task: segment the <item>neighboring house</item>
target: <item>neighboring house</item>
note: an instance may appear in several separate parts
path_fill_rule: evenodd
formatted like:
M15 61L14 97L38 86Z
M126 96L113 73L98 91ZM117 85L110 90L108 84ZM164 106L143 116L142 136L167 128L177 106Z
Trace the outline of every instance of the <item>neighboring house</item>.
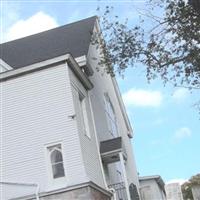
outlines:
M182 194L181 187L180 183L168 183L170 184L166 184L165 187L166 194L167 198L167 200L183 200L183 196Z
M192 191L193 199L196 200L200 200L200 185L196 184L192 185Z
M98 199L105 200L113 198L119 200L139 199L138 191L139 185L136 167L131 145L132 131L115 78L105 73L102 76L101 65L99 73L96 69L98 67L99 51L91 42L92 33L100 31L96 16L84 20L20 39L1 44L1 72L0 76L1 92L1 149L0 153L1 175L0 187L3 200L12 199L40 199L44 200L51 199L67 200L80 199Z
M147 176L139 177L140 190L141 200L166 200L166 195L164 185L165 187L165 185L162 179L159 175L154 175L156 176Z

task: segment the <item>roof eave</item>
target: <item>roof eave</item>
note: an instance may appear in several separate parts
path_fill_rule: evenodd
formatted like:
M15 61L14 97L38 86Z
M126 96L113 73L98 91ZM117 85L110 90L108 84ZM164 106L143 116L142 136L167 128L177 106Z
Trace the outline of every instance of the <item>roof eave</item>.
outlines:
M7 70L12 70L13 68L9 65L2 59L0 57L0 66L1 66Z
M40 70L52 67L58 65L58 64L67 63L68 65L72 70L78 78L82 83L87 90L89 90L93 88L93 84L91 82L84 73L81 69L78 64L75 60L71 55L72 54L66 54L64 55L50 59L37 63L27 66L16 69L10 70L0 74L0 82L2 82L9 79L24 75L30 73Z

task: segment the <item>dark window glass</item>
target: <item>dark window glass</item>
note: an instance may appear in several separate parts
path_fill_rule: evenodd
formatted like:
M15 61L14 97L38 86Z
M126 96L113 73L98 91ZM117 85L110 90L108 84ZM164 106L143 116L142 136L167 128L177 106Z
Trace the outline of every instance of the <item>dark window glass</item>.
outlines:
M53 178L58 178L66 176L65 175L64 170L63 163L58 163L56 164L52 164Z
M57 178L64 177L65 175L63 163L63 159L61 150L61 146L55 146L51 148L50 156L51 164L52 168L53 178Z
M59 150L53 150L53 152L51 154L51 159L52 165L53 163L62 162L63 161L62 154Z
M132 182L129 187L129 191L131 199L132 200L139 200L139 196L138 191L136 185L135 186Z

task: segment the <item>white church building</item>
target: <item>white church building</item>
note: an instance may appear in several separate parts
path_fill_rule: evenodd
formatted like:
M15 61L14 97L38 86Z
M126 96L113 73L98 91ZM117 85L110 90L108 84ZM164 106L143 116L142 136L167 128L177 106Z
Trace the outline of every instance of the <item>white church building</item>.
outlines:
M23 38L0 44L0 76L1 130L0 172L1 176L0 185L1 200L15 199L67 200L108 200L112 199L121 200L139 200L139 184L136 166L131 141L133 134L125 109L116 80L108 74L102 73L103 67L100 67L100 72L97 71L99 52L91 42L92 33L99 31L99 27L97 17L93 17L33 35Z

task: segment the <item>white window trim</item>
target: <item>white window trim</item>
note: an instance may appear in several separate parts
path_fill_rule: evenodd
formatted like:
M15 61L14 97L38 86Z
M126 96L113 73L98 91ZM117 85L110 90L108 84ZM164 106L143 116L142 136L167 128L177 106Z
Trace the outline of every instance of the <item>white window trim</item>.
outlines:
M80 96L82 96L86 101L87 99L88 107L89 110L87 111L86 109L86 126L83 118L83 116L79 116L81 121L82 126L85 128L87 128L87 131L84 130L83 134L89 139L91 140L91 128L89 122L89 113L87 112L90 112L90 116L92 117L91 110L92 109L90 104L89 101L89 96L87 91L83 88L78 87L72 80L71 83L72 86L76 91L78 95L79 108L78 108L82 113L82 109L80 100Z
M85 104L89 104L88 105L89 112L91 108L90 107L88 96L87 92L85 92L86 94L84 95L79 89L78 93L79 97L80 108L81 116L81 120L84 131L85 136L87 136L90 140L91 138L90 128L88 116L87 105ZM82 100L80 99L81 97L82 99Z
M1 71L0 72L0 73L5 72L9 70L10 70L14 69L4 61L1 59L0 60L0 69L1 67L5 70Z
M114 138L119 136L118 128L117 119L114 107L109 96L107 92L105 92L104 95L104 107L106 115L107 122L108 128L108 129L110 133ZM108 110L108 100L110 104L111 105L115 120L113 122L112 116L110 116L110 114ZM113 132L110 121L115 124L116 132L117 133L113 133Z
M46 162L47 178L48 188L49 190L56 189L66 186L67 186L68 183L66 170L65 165L65 160L64 149L63 145L64 146L62 141L56 141L58 142L54 142L46 144L44 150L45 148L45 158ZM63 159L63 164L64 172L65 176L64 177L54 178L53 177L52 165L51 162L49 148L56 145L60 145L61 147L61 151Z

